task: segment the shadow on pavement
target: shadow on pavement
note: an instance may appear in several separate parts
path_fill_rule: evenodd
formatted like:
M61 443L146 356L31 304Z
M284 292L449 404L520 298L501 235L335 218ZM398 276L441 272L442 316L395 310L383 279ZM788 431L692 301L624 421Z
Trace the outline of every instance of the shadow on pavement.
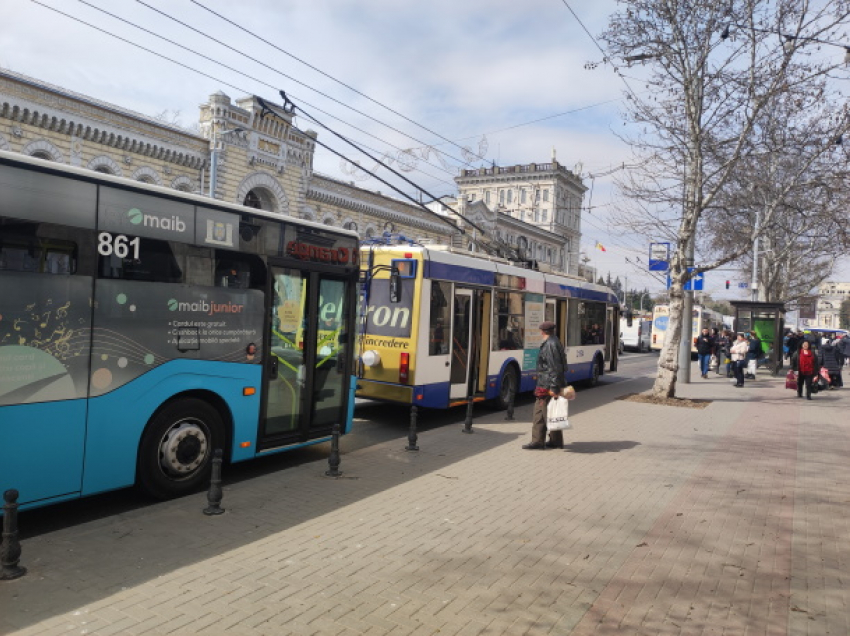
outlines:
M641 442L612 440L613 441L587 442L575 442L565 445L564 450L573 453L585 453L589 454L615 452L619 452L622 450L630 450L640 445Z

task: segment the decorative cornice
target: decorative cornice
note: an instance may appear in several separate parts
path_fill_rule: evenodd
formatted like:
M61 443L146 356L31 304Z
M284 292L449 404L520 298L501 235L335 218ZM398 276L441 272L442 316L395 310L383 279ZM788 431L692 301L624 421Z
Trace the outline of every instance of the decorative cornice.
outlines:
M207 165L208 150L206 140L186 134L179 134L169 127L157 127L143 119L131 119L129 115L68 98L57 98L33 86L11 81L0 75L0 117L91 142L109 146L123 152L139 154L194 169L199 169ZM187 147L187 141L196 148Z

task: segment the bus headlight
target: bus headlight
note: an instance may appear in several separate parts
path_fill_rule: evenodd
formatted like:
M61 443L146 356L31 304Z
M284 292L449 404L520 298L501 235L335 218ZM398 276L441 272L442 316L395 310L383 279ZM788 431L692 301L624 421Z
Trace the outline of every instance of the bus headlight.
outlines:
M364 352L361 356L362 363L367 367L372 367L380 365L381 360L379 352L375 350L369 350Z

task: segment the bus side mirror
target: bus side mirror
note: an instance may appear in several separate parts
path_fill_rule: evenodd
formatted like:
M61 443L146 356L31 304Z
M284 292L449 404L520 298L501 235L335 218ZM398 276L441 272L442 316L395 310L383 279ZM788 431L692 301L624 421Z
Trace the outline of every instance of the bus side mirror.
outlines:
M396 268L392 268L390 276L389 287L389 299L391 303L399 303L401 300L401 283L399 270Z
M625 315L628 327L632 327L634 314L633 313L629 308L627 311L626 309Z

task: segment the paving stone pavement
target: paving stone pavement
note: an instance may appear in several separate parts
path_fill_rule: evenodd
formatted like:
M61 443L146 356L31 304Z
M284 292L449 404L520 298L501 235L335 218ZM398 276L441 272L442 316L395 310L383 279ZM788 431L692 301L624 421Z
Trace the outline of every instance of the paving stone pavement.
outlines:
M0 584L0 634L132 634L345 635L608 634L849 635L850 631L850 518L850 390L828 392L808 402L783 389L782 379L762 379L736 391L723 379L699 380L679 387L679 395L714 400L702 411L618 401L613 397L649 388L648 377L581 392L571 407L574 427L564 451L527 452L519 447L529 440L531 404L521 406L513 423L499 413L477 410L474 435L463 435L454 423L422 433L419 453L404 452L406 437L343 454L341 479L324 478L325 461L312 462L225 486L224 516L203 517L204 494L153 505L33 537L22 542L27 577Z

